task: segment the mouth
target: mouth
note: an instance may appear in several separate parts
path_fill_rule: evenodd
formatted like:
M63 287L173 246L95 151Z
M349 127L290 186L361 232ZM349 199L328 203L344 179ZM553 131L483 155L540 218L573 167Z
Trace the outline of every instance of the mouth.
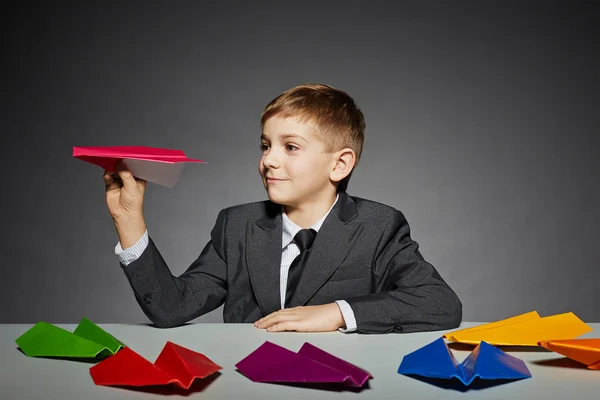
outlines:
M282 182L286 181L284 180L286 179L282 179L270 177L265 177L267 185L268 184L274 184Z

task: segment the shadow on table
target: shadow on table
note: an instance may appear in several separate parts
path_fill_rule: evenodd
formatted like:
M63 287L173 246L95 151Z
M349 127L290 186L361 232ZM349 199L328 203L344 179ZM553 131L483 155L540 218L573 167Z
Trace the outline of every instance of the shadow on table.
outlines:
M341 383L296 383L288 382L290 383L280 382L272 382L272 384L283 386L294 387L317 390L335 392L347 392L360 393L364 391L370 389L369 382L367 382L361 387L354 387L345 385Z
M576 361L566 357L562 357L558 358L548 359L544 360L530 361L531 364L534 364L539 366L550 367L568 368L575 369L588 369L585 365Z
M48 359L55 360L59 360L72 362L76 362L88 364L94 364L98 363L104 359L102 358L89 358L69 357L47 356L33 356L32 358ZM22 350L21 348L17 347L16 349L22 354L26 356L26 355Z
M291 382L262 382L260 383L272 384L282 386L294 387L308 389L333 392L347 392L360 393L363 391L370 389L369 380L361 387L354 387L346 385L342 383L313 383ZM236 372L245 377L238 369Z
M140 326L144 326L153 328L161 330L169 329L173 329L183 327L195 325L199 324L198 323L186 322L186 323L170 328L158 328L155 324L151 323L138 323L126 324L129 325Z
M550 352L550 350L540 346L494 346L505 352ZM476 345L462 343L456 342L450 342L446 344L450 349L454 350L463 351L471 351L475 349Z
M221 375L220 371L204 379L196 379L192 384L189 389L184 389L173 384L167 385L153 386L139 387L120 385L110 386L114 388L125 389L125 390L152 394L165 395L188 396L192 394L204 391L209 385Z
M524 379L504 379L484 380L477 378L468 386L466 386L456 378L448 379L423 377L418 375L404 375L412 378L438 387L444 389L454 390L462 392L465 392L473 390L480 390L498 386L519 381Z

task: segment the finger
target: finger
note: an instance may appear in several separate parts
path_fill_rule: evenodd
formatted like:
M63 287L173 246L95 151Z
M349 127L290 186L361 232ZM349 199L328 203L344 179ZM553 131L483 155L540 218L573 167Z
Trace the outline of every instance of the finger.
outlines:
M281 314L275 313L272 314L258 321L257 322L257 327L261 329L263 329L269 326L271 321L275 318L279 318L277 317Z
M256 321L255 320L254 326L258 328L262 328L262 324L264 324L266 320L270 317L270 315L266 317L264 317L262 318Z
M266 316L257 321L258 322L263 322L278 315L283 314L287 314L296 312L300 307L292 307L294 308L289 308L281 309Z
M285 321L278 323L268 328L267 327L267 332L273 332L292 331L296 331L300 330L301 326L300 322L298 321Z
M114 177L105 171L105 172L103 176L104 181L106 185L109 185L114 182Z
M112 172L105 170L104 173L104 178L105 180L110 178L117 179L121 179L116 171Z
M142 194L144 194L147 185L147 181L143 179L139 178L135 178L136 182L137 182L138 186L141 190Z
M126 167L122 162L117 165L117 172L119 176L123 183L125 189L130 192L134 192L137 188L137 183L133 175Z
M129 170L124 161L122 160L124 159L121 159L115 163L115 169L118 173L119 170L123 170L127 171Z
M116 177L107 173L108 174L104 174L104 178L105 186L107 191L116 189L120 189L122 186L122 182L118 175Z
M299 319L298 315L292 314L287 314L283 313L278 315L277 315L264 322L259 326L262 328L268 328L283 322L290 321L295 321Z
M281 311L282 310L278 310L278 311L272 313L262 318L261 318L254 323L254 325L258 327L259 325L268 319L272 317Z
M261 325L275 317L284 313L290 313L288 312L292 309L281 309L277 311L270 314L265 317L262 318L255 322L255 326L260 327Z

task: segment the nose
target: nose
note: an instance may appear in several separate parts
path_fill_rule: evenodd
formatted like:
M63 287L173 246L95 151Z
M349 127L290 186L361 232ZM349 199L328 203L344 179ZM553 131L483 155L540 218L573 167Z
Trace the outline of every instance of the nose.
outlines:
M271 148L263 155L262 162L264 168L267 169L274 169L279 167L280 163L279 156L278 158L277 152L275 149Z

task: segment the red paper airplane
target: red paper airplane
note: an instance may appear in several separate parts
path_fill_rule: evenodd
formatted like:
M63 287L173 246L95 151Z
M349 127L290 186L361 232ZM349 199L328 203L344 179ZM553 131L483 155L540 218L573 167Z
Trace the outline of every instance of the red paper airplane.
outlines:
M101 167L110 172L115 172L116 165L121 159L134 176L158 184L171 188L175 186L181 175L185 163L205 163L205 161L187 157L183 151L170 149L156 148L144 146L91 146L85 147L77 146L73 148L73 157Z
M155 362L154 365L129 348L124 348L116 354L90 368L90 373L96 385L109 386L133 386L138 387L174 384L183 389L189 389L195 379L203 379L222 369L221 367L202 354L196 352L168 341Z

